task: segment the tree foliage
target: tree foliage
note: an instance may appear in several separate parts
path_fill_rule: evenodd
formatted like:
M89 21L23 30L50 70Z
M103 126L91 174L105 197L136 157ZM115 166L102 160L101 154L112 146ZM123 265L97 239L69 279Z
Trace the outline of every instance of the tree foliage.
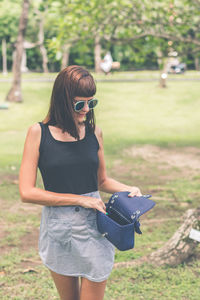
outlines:
M38 40L39 24L39 17L44 16L44 45L47 50L50 70L54 70L58 71L61 65L61 61L65 50L70 48L70 52L69 63L81 64L93 68L94 66L94 47L95 39L98 35L102 49L102 56L108 50L110 50L114 59L121 62L122 69L139 68L158 68L158 52L167 55L169 48L168 42L172 41L172 46L186 62L194 66L194 57L199 57L200 43L200 0L145 0L141 1L133 0L45 0L33 0L31 3L26 39L30 42L35 44ZM11 68L12 60L12 54L17 36L17 31L21 9L22 0L0 0L0 39L6 38L8 46L8 56L9 68ZM29 69L41 71L42 59L39 49L36 47L27 50L28 63Z

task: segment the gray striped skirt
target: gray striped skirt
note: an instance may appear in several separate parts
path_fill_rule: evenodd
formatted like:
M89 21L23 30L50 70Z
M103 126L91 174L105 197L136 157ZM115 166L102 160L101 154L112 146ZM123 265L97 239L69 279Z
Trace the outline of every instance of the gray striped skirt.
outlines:
M106 280L111 273L114 261L115 247L104 237L98 232L96 221L96 210L89 208L85 208L81 206L44 206L42 212L40 228L39 245L39 254L44 265L56 273L68 276L81 276L95 282L100 282ZM82 195L98 198L100 197L99 191L84 194Z

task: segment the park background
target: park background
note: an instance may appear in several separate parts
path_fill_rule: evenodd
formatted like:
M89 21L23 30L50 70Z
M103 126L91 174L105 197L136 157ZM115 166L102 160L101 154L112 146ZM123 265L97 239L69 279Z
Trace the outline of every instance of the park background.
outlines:
M18 185L18 176L24 142L28 127L44 118L48 108L53 81L60 70L70 64L79 64L89 69L97 82L97 97L101 102L95 110L97 123L103 129L106 163L109 176L128 184L139 186L144 194L152 194L157 206L141 219L143 236L136 236L135 248L125 252L116 251L115 263L131 263L113 269L106 288L105 299L142 299L149 300L163 299L198 300L200 295L199 244L188 237L183 241L190 249L182 261L178 261L179 252L172 264L165 257L162 264L152 262L134 266L135 261L152 254L165 245L185 221L188 211L195 211L199 205L200 188L199 181L200 160L199 119L200 95L199 81L200 77L199 65L200 51L200 0L185 1L143 1L125 0L111 1L107 0L75 1L60 0L56 1L18 1L2 0L0 4L0 19L1 59L2 73L0 77L0 176L1 230L0 295L1 299L58 299L56 290L47 270L41 263L37 251L37 243L41 210L40 206L22 203L19 196ZM120 62L120 69L112 69L107 76L101 71L100 64L104 56L109 50L114 61ZM174 74L168 68L170 60L176 57L188 67L182 74ZM20 30L19 21L23 14L22 7L26 8L28 13ZM36 185L43 187L39 171ZM199 221L189 224L199 231ZM104 200L108 201L109 195L101 193Z

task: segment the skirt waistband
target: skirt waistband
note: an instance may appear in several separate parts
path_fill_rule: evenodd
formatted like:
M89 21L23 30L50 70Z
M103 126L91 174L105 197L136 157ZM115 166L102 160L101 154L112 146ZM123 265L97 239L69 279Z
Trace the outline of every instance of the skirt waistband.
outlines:
M48 218L53 219L65 219L69 217L70 218L71 218L73 214L75 218L76 214L78 218L78 215L80 219L80 217L87 218L89 217L94 218L96 215L96 211L92 208L86 208L82 206L76 205L67 205L65 206L44 206L42 212L43 217L46 219ZM100 198L100 194L99 191L94 191L92 192L91 192L80 195L78 196L85 196L97 198Z

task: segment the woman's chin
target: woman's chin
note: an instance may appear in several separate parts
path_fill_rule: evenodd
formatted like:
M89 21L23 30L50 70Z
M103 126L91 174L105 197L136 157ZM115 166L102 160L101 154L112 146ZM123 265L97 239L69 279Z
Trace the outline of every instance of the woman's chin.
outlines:
M77 119L78 123L83 123L85 121L86 115L77 115Z

